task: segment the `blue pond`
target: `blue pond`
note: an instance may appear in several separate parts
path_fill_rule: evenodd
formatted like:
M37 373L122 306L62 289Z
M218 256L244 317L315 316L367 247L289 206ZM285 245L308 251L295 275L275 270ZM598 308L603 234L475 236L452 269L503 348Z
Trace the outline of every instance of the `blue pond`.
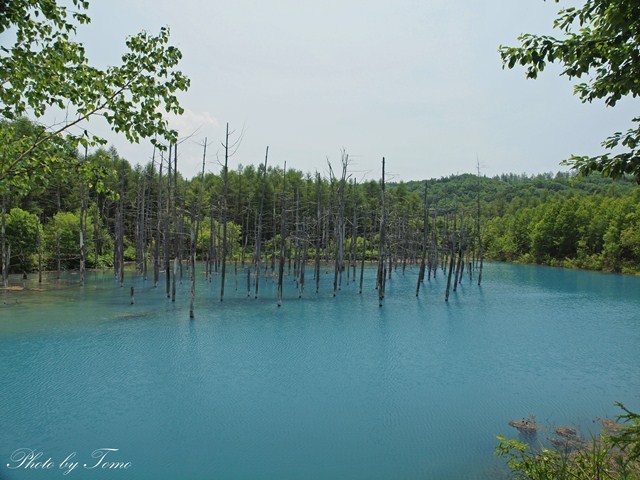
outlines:
M445 277L440 273L415 296L416 269L399 270L387 284L385 307L378 308L372 267L365 271L365 291L359 296L357 286L344 284L336 299L331 294L332 274L324 274L319 295L309 284L302 301L289 279L282 308L276 307L276 286L270 279L262 282L260 300L247 299L245 275L228 277L224 303L219 301L219 280L198 283L195 321L188 318L188 281L179 287L175 305L165 298L163 286L155 290L151 282L127 276L125 288L116 287L110 274L92 273L82 288L74 275L45 285L46 291L0 292L0 480L55 478L98 479L472 479L501 478L502 461L493 457L497 434L518 437L507 421L533 415L546 430L561 425L577 426L585 435L599 431L593 418L617 415L616 400L640 411L640 278L496 263L486 265L482 288L467 278L446 304L444 298ZM41 455L31 463L19 460L27 449ZM136 288L136 304L129 306L129 288ZM101 455L91 453L102 448L118 449ZM64 475L74 461L78 466Z

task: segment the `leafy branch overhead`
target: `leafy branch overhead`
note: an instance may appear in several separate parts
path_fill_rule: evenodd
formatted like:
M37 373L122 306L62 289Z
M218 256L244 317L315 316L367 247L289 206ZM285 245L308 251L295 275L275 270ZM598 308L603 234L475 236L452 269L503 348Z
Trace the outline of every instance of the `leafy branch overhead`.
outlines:
M96 116L103 116L114 131L123 133L131 143L147 139L161 147L159 138L171 142L176 141L177 133L170 128L162 112L179 114L183 112L176 94L189 88L190 81L177 67L182 57L180 50L169 44L169 27L163 27L157 35L142 32L126 39L127 52L123 55L121 64L102 69L90 65L83 45L73 40L77 26L91 22L87 14L88 2L83 0L73 0L74 12L52 0L8 0L0 13L0 33L12 34L13 44L0 47L0 114L4 119L13 120L28 114L41 117L54 107L71 113L63 123L49 128L30 143L12 142L0 148L0 182L27 169L46 168L48 156L43 154L41 148L63 132L69 137L67 141L77 146L103 144L104 140L81 128L84 121Z
M549 62L563 65L562 75L581 80L574 87L574 92L582 102L590 102L596 99L604 99L606 105L613 107L621 98L640 95L640 3L634 0L587 0L581 8L570 7L560 10L553 26L562 32L562 38L544 35L525 34L519 37L520 47L501 46L499 50L504 67L512 68L517 64L526 67L526 78L536 79ZM631 120L636 126L624 132L616 132L602 143L603 147L612 152L595 156L574 156L563 162L585 175L596 171L615 178L628 174L633 175L640 183L640 116Z

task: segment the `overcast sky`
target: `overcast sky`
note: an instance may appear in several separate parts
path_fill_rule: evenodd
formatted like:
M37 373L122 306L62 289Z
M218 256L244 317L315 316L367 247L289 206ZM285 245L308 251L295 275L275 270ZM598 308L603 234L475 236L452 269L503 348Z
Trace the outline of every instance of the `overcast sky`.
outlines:
M197 134L181 146L179 162L188 177L199 171L203 138L215 142L208 171L220 171L213 158L229 121L232 130L244 131L243 141L229 168L262 162L266 145L270 146L270 163L310 171L326 172L326 158L338 161L343 146L353 159L352 170L365 179L379 178L381 156L387 157L387 168L395 180L423 179L475 171L477 154L483 173L490 176L505 172L534 173L564 169L558 163L569 155L601 152L600 142L611 133L628 127L635 112L631 101L625 101L612 110L599 103L584 105L572 94L572 83L552 67L536 81L525 80L523 68L503 71L497 49L500 44L514 45L520 33L550 33L559 4L537 0L259 0L206 1L184 0L93 0L89 12L93 22L80 30L91 60L99 65L116 64L124 50L124 38L143 29L156 33L162 25L170 25L172 41L184 54L181 70L191 78L191 89L180 97L186 115L172 122L182 135ZM131 162L147 161L152 153L151 144L131 145L122 137L110 134L106 138ZM105 134L96 121L89 128Z

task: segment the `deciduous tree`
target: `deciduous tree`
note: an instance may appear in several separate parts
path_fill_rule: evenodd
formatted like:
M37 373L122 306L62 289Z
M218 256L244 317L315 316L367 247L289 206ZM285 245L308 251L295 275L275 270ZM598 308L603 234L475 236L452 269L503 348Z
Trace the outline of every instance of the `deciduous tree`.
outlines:
M103 139L80 128L91 117L102 116L114 131L123 133L133 143L149 137L154 144L162 139L175 142L177 133L170 129L163 112L182 113L176 93L188 89L189 79L176 68L182 56L180 50L169 44L169 29L164 26L156 36L144 31L126 39L127 52L123 55L121 64L101 69L90 64L83 45L75 40L77 26L89 23L87 0L72 0L73 11L54 0L6 0L0 9L0 32L5 37L0 49L0 119L12 120L28 114L40 119L51 109L58 108L68 112L64 122L40 130L37 136L18 140L11 130L0 128L0 188L15 187L22 188L30 181L31 175L46 170L60 156L44 147L64 135L66 148L104 143Z
M571 7L560 10L553 26L562 33L561 38L545 35L524 34L518 38L520 45L516 47L500 46L500 52L504 66L512 68L517 64L525 66L527 78L535 79L548 63L557 63L563 66L562 75L581 80L574 86L574 92L584 103L603 98L607 106L615 106L620 99L630 96L635 97L640 94L640 3L635 0L588 0L580 7ZM624 132L616 132L602 143L603 147L613 152L594 156L573 156L563 162L585 175L598 171L615 179L629 173L640 183L640 116L632 119L636 126Z

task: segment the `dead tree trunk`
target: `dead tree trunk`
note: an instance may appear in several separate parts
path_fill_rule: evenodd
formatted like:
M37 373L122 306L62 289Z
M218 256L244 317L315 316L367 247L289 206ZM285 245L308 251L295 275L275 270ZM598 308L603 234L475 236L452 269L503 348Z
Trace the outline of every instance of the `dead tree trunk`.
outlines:
M79 221L79 225L80 269L80 284L84 287L85 275L85 255L84 232L85 203L85 187L84 180L82 180L81 185L81 200ZM85 151L84 160L86 164L87 158L87 149L85 146Z
M457 284L460 284L462 282L465 265L465 261L467 245L467 228L466 224L461 224L464 220L464 215L461 222L460 235L459 254L458 258L459 264L457 280Z
M428 281L430 281L432 273L435 280L436 274L438 266L438 247L437 224L437 212L435 207L434 207L431 242L432 249L429 253L428 272Z
M228 169L229 147L229 125L227 122L226 129L225 142L223 146L225 151L225 158L222 172L223 182L222 209L221 215L222 217L222 237L221 260L221 280L220 301L222 302L224 298L224 293L226 273L227 253L227 222L228 190Z
M180 284L182 284L183 272L182 262L183 246L183 237L182 232L184 220L184 206L180 206L180 196L178 186L178 172L177 168L178 152L178 144L174 144L174 191L173 212L174 234L174 244L175 254L177 259L180 278ZM181 212L179 220L178 217L178 211L179 207Z
M286 221L286 201L285 197L286 193L286 163L285 161L283 173L283 186L281 212L281 234L280 257L278 276L278 307L282 306L283 286L283 278L285 261Z
M81 204L79 222L80 264L80 284L84 286L85 278L85 255L84 230L85 202L85 187L84 182L81 185Z
M385 165L385 159L383 156L382 163L381 192L381 205L380 228L380 237L378 249L378 261L377 284L378 291L379 307L383 306L385 283L385 235Z
M262 232L262 222L266 181L268 154L269 147L267 146L266 148L264 165L261 182L261 192L258 216L258 221L256 237L255 256L254 263L255 261L255 299L258 299L259 289L259 282L261 271L261 254Z
M121 222L120 215L119 202L116 205L114 232L114 255L113 259L114 271L114 279L117 286L119 282L119 265L120 255L119 251L120 245L119 239L120 223Z
M1 232L2 252L2 273L3 287L8 288L8 275L9 261L7 253L6 244L6 218L5 220L6 212L6 193L3 193L2 200Z
M306 217L303 223L303 250L302 257L299 268L300 270L299 274L300 278L299 283L299 298L302 298L304 292L305 280L305 272L308 255L309 240L308 231L308 223Z
M271 268L272 284L275 273L275 262L277 255L277 246L276 242L277 228L277 219L276 212L277 196L274 188L273 201L273 221L272 232L273 230L272 239L273 247L272 251L271 262Z
M317 209L316 235L315 254L315 263L314 276L316 289L316 293L320 292L319 291L320 275L320 256L321 234L321 220L322 222L321 213L321 204L322 192L321 187L320 174L316 172L317 194L317 199L316 203Z
M366 231L368 217L365 209L363 216L364 219L363 224L363 249L361 263L360 275L359 290L359 294L362 294L363 286L364 267L365 265L367 246L366 244L367 240Z
M197 228L194 228L194 223L193 212L192 217L190 224L190 270L190 300L189 315L190 319L194 319L195 291L196 276L195 267L195 259L197 247L197 241L195 232L197 231Z
M144 177L142 173L141 175L136 177L136 189L135 214L134 232L135 244L135 270L137 274L142 275L142 258L143 252L142 248L143 224L143 216L144 216L142 208L143 203L142 196L142 185L140 176Z
M193 208L191 209L190 236L190 307L189 312L190 320L194 318L195 295L196 275L195 267L197 248L197 236L200 231L202 205L203 201L204 183L204 177L206 161L207 138L205 137L203 153L201 177L200 180L200 188L197 211L197 215L195 217L195 229L194 226L194 215Z
M352 280L354 284L356 280L356 275L357 235L358 231L357 212L357 183L355 179L353 181L353 216L352 235L352 239L350 251L350 265L352 269Z
M446 290L445 295L445 301L448 301L449 297L451 282L452 273L454 268L455 257L456 247L456 221L457 213L454 211L453 230L450 236L451 247L450 252L450 256L448 270L448 274Z
M456 251L453 256L456 257L457 255L457 260L454 279L453 286L453 291L456 292L457 290L457 286L459 278L463 254L463 242L464 220L464 210L461 214L460 240L458 243L458 247ZM455 236L455 230L454 233Z
M100 235L98 227L99 203L99 198L97 193L96 193L94 213L94 264L95 268L98 268L99 261L100 243Z
M340 289L343 271L345 267L344 263L345 253L344 242L345 244L345 217L344 213L345 207L345 203L344 199L348 164L348 155L343 151L341 159L341 164L342 168L341 175L338 185L337 198L337 210L335 230L335 252L336 250L335 259L334 279L333 290L333 296L336 297L336 291ZM333 173L329 163L329 168L332 175L331 181L334 181Z
M119 197L115 207L116 209L115 235L114 250L114 275L116 284L123 287L124 267L124 195L125 187L124 189L125 173L124 175L125 160L120 160Z
M178 266L178 260L177 256L174 257L173 268L172 284L171 291L171 301L175 303L176 289L176 281Z
M125 219L124 215L125 193L125 169L126 161L122 159L120 189L119 216L120 217L119 230L119 270L119 283L120 287L123 287L124 281L124 227Z
M423 233L421 261L417 284L416 289L416 296L418 296L421 284L423 282L425 274L426 262L428 247L428 213L427 186L427 182L425 179L424 186L424 201L423 206L424 210L423 217Z
M483 251L481 231L481 221L480 217L481 213L480 206L480 194L481 190L480 179L480 174L479 159L477 164L478 172L478 182L477 205L477 231L478 243L479 253L478 251L480 265L479 263L478 282L478 286L481 286L483 267Z
M36 223L37 231L38 253L38 283L41 284L42 282L42 238L41 231L40 220Z
M169 145L167 168L167 196L166 203L164 229L164 260L166 284L166 297L170 299L171 293L171 231L171 227L170 223L171 219L170 212L171 214L171 193L172 171L172 145Z
M142 204L140 210L141 214L140 225L141 230L140 235L141 263L141 271L143 279L147 280L147 222L148 218L147 193L146 189L147 183L147 174L146 170L143 170L142 181L142 193L141 200ZM152 159L152 173L153 171L153 165L154 161ZM155 146L154 148L154 157L155 155Z
M156 233L154 241L154 287L158 288L159 281L160 259L160 245L162 222L162 191L163 187L162 182L162 176L164 155L161 152L159 165L158 188L158 192L156 222Z
M293 268L294 272L294 280L297 288L299 281L299 258L300 254L299 250L300 244L300 235L299 212L300 194L299 189L299 185L296 185L295 194L295 220L294 251L294 264Z
M60 233L58 228L56 228L56 262L57 266L56 271L56 279L60 279L61 273L61 262L60 239ZM61 198L60 185L58 182L57 189L57 213L61 212Z

